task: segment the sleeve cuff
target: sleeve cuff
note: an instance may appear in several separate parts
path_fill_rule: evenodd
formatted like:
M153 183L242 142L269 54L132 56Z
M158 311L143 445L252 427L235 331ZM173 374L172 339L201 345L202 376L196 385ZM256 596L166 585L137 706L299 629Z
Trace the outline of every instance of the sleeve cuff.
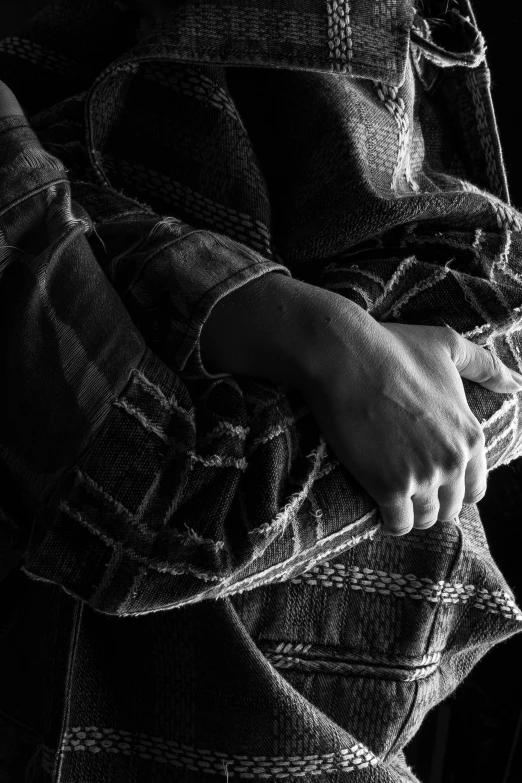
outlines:
M215 305L225 296L250 281L270 273L282 273L287 276L291 276L290 272L285 266L274 263L266 262L264 263L255 263L248 267L243 268L214 288L208 291L199 304L198 310L187 331L185 347L188 357L184 360L181 372L182 377L187 380L206 379L215 379L232 377L232 373L209 373L202 362L200 338L205 323Z
M97 231L105 243L112 258L108 274L136 326L153 352L173 371L185 379L214 379L230 377L230 373L209 373L202 363L200 341L202 329L214 306L229 293L256 278L271 272L279 272L291 277L291 271L282 264L271 261L251 248L227 236L206 230L195 229L171 218L158 218L152 221L149 216L144 222L140 221L132 226L132 236L123 225L97 226ZM127 250L121 250L121 236L126 237Z
M44 149L24 115L11 115L0 119L0 179L2 186L0 193L0 214L53 183L67 180L67 171L62 162Z

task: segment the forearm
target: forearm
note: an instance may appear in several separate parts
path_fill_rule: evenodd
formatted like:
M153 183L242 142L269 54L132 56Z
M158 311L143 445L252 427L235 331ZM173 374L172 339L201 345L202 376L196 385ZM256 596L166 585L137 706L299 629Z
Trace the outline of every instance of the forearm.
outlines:
M213 308L201 332L200 340L202 361L210 372L225 372L273 381L291 388L303 389L303 384L319 372L319 355L318 348L326 334L335 335L336 321L342 314L344 330L347 316L354 323L362 318L371 318L358 305L334 293L285 275L271 273L252 281L226 295Z

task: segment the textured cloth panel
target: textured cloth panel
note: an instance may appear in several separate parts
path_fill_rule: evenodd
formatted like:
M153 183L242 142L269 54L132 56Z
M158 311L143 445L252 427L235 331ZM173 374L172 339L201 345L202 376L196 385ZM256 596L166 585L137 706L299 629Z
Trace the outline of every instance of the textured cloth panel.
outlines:
M13 769L27 751L26 783L80 783L228 779L406 783L417 780L402 753L429 711L450 695L487 651L522 630L522 613L488 546L477 506L465 504L458 520L392 539L382 534L377 505L336 458L299 392L227 373L209 374L202 364L198 337L213 305L228 292L269 271L293 276L351 299L380 321L450 326L521 372L522 280L522 215L511 207L491 99L484 43L467 0L451 2L440 23L431 21L429 2L419 14L408 0L226 0L178 0L164 22L138 43L134 36L136 15L107 0L64 1L45 8L18 36L0 42L0 73L26 109L28 120L3 120L0 264L15 264L12 245L28 240L28 217L42 219L55 200L85 224L70 257L106 275L132 322L119 321L122 333L137 329L147 347L139 364L117 364L125 382L94 422L88 447L46 473L29 464L4 446L1 470L22 480L27 496L3 482L0 505L10 547L8 608L0 616L1 713L19 748L8 761ZM467 401L485 432L489 471L522 455L521 395L498 395L464 379ZM59 239L54 218L39 239L50 244ZM42 500L34 513L23 504L31 493ZM53 301L67 313L67 300L55 289ZM70 380L79 400L82 384Z

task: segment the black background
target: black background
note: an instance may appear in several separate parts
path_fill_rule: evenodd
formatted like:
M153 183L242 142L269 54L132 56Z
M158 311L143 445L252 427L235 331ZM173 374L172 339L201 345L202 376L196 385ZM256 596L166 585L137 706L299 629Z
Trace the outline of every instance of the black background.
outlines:
M406 751L408 759L422 783L522 783L522 635L518 635L490 651L453 695L429 714L423 726ZM488 61L492 77L492 89L512 203L522 211L522 157L519 151L522 127L522 112L520 108L520 65L522 25L522 12L515 1L474 0L473 7L488 47ZM487 494L479 506L493 555L521 604L522 598L522 458L506 466L502 466L490 475ZM0 39L17 33L26 19L48 3L44 0L0 0Z

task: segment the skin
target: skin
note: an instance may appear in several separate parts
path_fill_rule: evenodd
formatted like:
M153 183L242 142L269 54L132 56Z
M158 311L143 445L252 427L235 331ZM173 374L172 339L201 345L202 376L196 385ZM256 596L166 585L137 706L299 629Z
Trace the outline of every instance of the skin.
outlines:
M413 528L429 528L439 520L452 521L465 503L474 503L483 498L487 484L487 468L484 437L481 426L469 407L461 378L467 378L496 393L515 393L522 390L522 376L512 371L487 350L470 342L449 328L379 322L353 302L333 293L280 274L268 274L221 298L209 315L200 338L202 360L207 369L268 379L298 389L306 399L324 437L342 464L378 504L386 533L402 536Z
M343 465L378 504L386 533L402 536L413 528L429 528L438 520L452 520L466 503L476 502L484 496L488 480L484 436L479 423L468 406L461 377L471 380L496 393L517 393L522 390L522 376L501 363L489 351L467 340L450 328L376 322L366 311L339 295L280 274L266 274L227 294L215 305L204 326L200 340L203 363L209 369L279 382L301 390L324 436ZM0 81L0 117L24 112L10 89ZM61 402L57 392L56 407L60 411Z

